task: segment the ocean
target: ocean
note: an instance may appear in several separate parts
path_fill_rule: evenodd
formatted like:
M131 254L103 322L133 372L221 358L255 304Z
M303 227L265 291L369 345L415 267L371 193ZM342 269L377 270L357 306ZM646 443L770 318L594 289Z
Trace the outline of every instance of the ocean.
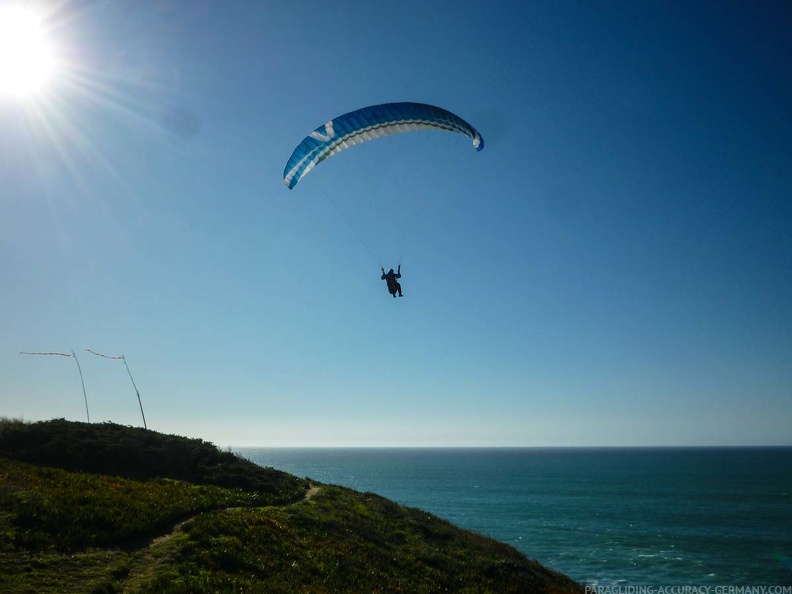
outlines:
M530 558L590 586L601 588L689 586L792 586L792 448L403 448L238 448L238 452L254 462L314 480L378 494L405 505L423 509L457 525L514 546Z

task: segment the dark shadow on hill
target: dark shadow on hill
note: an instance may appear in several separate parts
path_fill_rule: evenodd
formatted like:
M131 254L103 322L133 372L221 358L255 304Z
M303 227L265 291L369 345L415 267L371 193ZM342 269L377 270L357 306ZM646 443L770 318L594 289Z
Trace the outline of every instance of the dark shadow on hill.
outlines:
M0 456L15 460L72 471L109 475L138 480L164 478L180 480L199 485L214 485L264 494L274 504L290 503L301 499L305 494L307 482L284 472L259 466L232 453L222 451L209 442L172 435L166 435L149 430L110 423L92 424L56 419L32 424L19 421L3 421L0 425Z

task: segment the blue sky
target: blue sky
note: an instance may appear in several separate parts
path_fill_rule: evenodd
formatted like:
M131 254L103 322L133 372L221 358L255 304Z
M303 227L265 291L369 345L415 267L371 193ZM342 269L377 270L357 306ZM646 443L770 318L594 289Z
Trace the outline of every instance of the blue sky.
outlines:
M0 98L0 312L0 414L28 419L86 419L83 394L73 359L18 355L18 351L76 351L81 363L92 421L141 424L138 402L122 363L95 357L83 349L125 356L142 397L149 428L237 446L428 446L731 445L792 444L792 69L791 12L781 2L234 2L50 2L39 2L60 67L50 85L33 98ZM472 123L487 142L479 154L462 135L432 132L399 135L354 148L319 165L290 192L282 183L283 165L303 136L325 121L360 107L394 100L438 104ZM404 299L392 300L378 271L402 262Z

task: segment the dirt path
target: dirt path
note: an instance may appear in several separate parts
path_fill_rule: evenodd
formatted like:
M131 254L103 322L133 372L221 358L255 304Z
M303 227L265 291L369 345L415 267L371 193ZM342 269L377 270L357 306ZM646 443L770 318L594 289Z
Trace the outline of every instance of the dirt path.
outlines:
M309 501L310 499L321 491L321 487L310 484L309 488L308 488L302 501Z
M145 547L137 552L135 565L136 569L132 571L130 576L126 581L127 586L144 583L150 576L154 575L155 568L159 565L170 563L170 551L169 542L182 530L184 525L191 521L197 516L207 512L201 512L178 523L168 532L154 539ZM310 483L303 498L289 505L294 505L308 501L320 492L322 487ZM238 509L252 509L248 507L234 506L215 511L228 511Z
M174 526L171 531L159 536L152 540L149 546L156 546L171 539L185 524L197 516L208 512L201 512L183 520ZM305 501L310 501L312 497L321 491L322 487L312 484L309 484L304 497L298 501L288 504L291 505L296 505ZM247 507L243 507L236 505L231 507L227 507L210 511L229 511L233 509L250 509Z
M184 525L189 522L197 516L207 512L201 512L192 516L191 516L176 524L171 531L163 535L153 539L149 546L156 546L168 541L171 538L178 532L179 532ZM316 495L321 491L322 487L311 483L305 493L303 498L289 505L295 505L299 503L306 502ZM238 509L247 509L246 507L232 506L233 507L222 508L219 510L211 510L214 511L228 511Z

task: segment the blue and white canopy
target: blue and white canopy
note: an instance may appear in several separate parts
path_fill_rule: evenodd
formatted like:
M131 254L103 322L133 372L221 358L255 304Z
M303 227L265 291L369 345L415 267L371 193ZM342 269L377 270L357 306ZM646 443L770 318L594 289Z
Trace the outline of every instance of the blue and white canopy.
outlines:
M464 134L472 138L474 147L480 152L484 146L483 138L471 125L454 114L442 108L420 103L400 102L366 107L340 116L317 128L302 141L293 152L286 164L283 177L285 185L292 190L298 181L322 161L352 146L389 135L419 130L444 130Z

